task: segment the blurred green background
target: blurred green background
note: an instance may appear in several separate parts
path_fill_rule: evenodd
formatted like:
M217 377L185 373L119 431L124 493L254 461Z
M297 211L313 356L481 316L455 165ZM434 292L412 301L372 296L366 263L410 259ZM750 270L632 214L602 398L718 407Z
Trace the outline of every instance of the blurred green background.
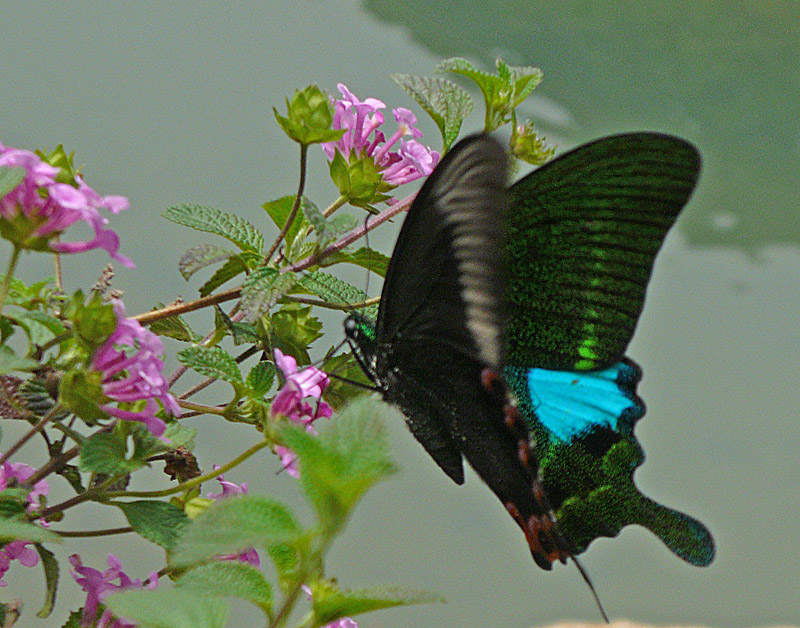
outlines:
M797 537L800 491L800 396L797 360L800 353L800 183L800 4L793 2L470 2L299 0L294 2L224 3L4 3L0 82L0 142L26 148L51 148L60 141L75 152L90 185L102 194L125 194L133 207L112 221L138 270L120 270L117 280L131 314L177 297L194 298L199 283L185 284L175 266L183 249L206 240L159 217L168 205L190 200L239 213L268 229L260 204L295 190L298 151L282 135L270 111L296 88L315 81L332 92L341 80L360 97L374 96L395 107L412 103L388 78L393 71L429 75L442 57L463 56L490 70L497 54L512 64L540 66L546 77L524 110L561 150L608 133L649 129L675 133L694 141L704 156L704 171L697 191L659 255L645 310L629 353L646 371L640 391L649 408L637 431L649 458L636 477L645 494L700 518L715 534L719 554L709 569L690 568L643 530L629 528L617 540L597 540L583 559L611 616L655 623L695 622L728 627L800 623L800 552ZM474 474L461 489L444 476L392 413L393 450L403 472L370 493L332 553L328 571L345 586L403 583L440 593L448 604L384 611L360 619L361 628L493 626L524 627L568 619L598 620L591 598L573 566L543 573L533 565L519 529ZM158 548L113 537L74 544L92 566L102 567L106 552L117 552L131 575L143 577L161 560ZM301 505L294 482L271 456L261 456L227 478ZM220 425L211 419L194 421L218 436L198 444L201 465L226 462L256 438L244 426ZM23 595L29 613L22 626L57 626L57 621L30 618L42 596L40 572L13 566L0 599ZM90 285L108 260L102 253L67 259L65 272L71 288ZM320 151L313 154L309 195L321 206L335 198ZM64 573L56 618L83 603L72 580ZM64 528L98 527L96 510L89 505L75 509ZM51 272L45 256L27 256L22 263L25 278ZM379 230L370 243L390 253L398 223ZM320 353L342 337L339 315L329 315L330 334L316 345ZM257 616L237 605L240 619L230 625L257 625ZM482 112L469 118L467 132L479 128ZM425 122L426 140L438 144L432 125ZM33 446L17 459L37 460Z

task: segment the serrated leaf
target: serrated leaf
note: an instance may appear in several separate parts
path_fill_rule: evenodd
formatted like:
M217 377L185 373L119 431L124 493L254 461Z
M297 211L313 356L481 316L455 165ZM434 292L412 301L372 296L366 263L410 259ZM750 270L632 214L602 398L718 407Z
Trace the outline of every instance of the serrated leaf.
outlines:
M60 628L82 628L81 624L82 618L82 610L72 611L69 616L67 622Z
M474 104L468 92L448 79L427 77L421 77L405 74L394 74L391 78L427 112L438 126L443 138L444 151L447 151L458 136L463 121L473 110Z
M379 252L366 247L362 247L353 252L348 253L349 257L346 261L369 270L382 277L386 276L390 259L389 257Z
M193 331L187 322L179 314L168 318L164 318L153 321L149 326L150 331L158 335L168 337L183 342L200 342L201 336Z
M262 360L253 367L248 374L246 381L247 385L254 397L261 398L269 392L273 385L276 374L276 368L273 363Z
M28 357L17 356L13 350L7 344L0 346L0 375L11 373L17 371L32 371L40 366L38 362Z
M203 268L229 258L235 254L234 252L211 244L202 244L190 248L183 254L178 264L179 271L184 279L188 280L194 273Z
M168 550L172 549L182 532L190 521L182 509L168 502L149 500L140 500L131 502L114 502L122 510L133 530L146 539Z
M299 538L302 531L289 509L281 503L265 497L247 496L225 498L203 513L188 526L178 542L170 561L173 566L183 567L205 561L219 555L239 553L251 547L265 547L291 544Z
M0 197L3 197L20 185L24 181L26 174L25 168L19 167L8 167L4 166L0 168Z
M362 290L330 274L320 271L312 271L299 278L298 283L305 289L321 298L326 302L336 304L351 304L358 303L365 300L368 296Z
M235 321L229 316L217 305L215 308L215 331L219 332L224 329L232 338L235 345L248 344L258 344L262 341L259 328L250 323Z
M198 429L178 422L168 423L162 438L168 439L173 448L183 448L189 451L193 451L195 444L195 440Z
M23 318L30 319L49 330L53 336L60 335L66 332L66 328L63 322L54 316L40 311L28 311L23 314Z
M250 601L269 613L273 599L272 586L258 569L246 563L235 561L226 560L213 562L200 566L185 573L176 582L176 586L183 589L196 591L221 597L233 597Z
M180 362L206 376L234 383L242 383L242 376L239 367L234 358L219 347L213 347L191 346L178 352L177 357Z
M154 590L139 590L131 589L109 596L104 602L116 616L131 620L143 628L222 628L226 627L229 610L229 606L226 601L220 598L201 594L190 590L161 588Z
M42 608L37 613L37 617L46 618L50 616L54 607L56 598L59 575L59 566L54 554L38 544L34 546L40 558L44 572L46 585L46 593Z
M340 529L357 502L372 485L395 470L388 456L388 447L385 428L375 415L381 406L374 400L361 399L350 404L336 421L317 437L294 425L285 426L281 434L285 445L298 455L300 466L300 480L304 490L315 508L326 535L331 535Z
M169 220L200 231L209 232L224 237L244 251L249 251L255 253L261 253L264 247L263 236L253 225L241 217L210 207L193 204L181 204L168 208L162 215Z
M29 541L35 543L62 543L62 537L38 525L15 519L0 518L0 540L6 541L17 540Z
M232 257L215 272L213 276L200 287L199 292L202 297L208 296L215 290L232 279L246 271L247 267L240 254Z
M295 273L288 272L282 273L273 268L263 267L252 272L243 285L240 304L247 320L253 322L259 319L277 304L278 300L291 290L297 280Z
M417 604L432 603L445 601L441 597L424 591L401 587L379 587L356 590L337 590L332 587L312 587L312 601L315 618L311 627L315 628L325 625L343 617L350 616L387 608Z
M126 459L127 447L126 439L116 430L112 432L99 432L94 434L83 443L81 450L79 468L83 471L98 473L115 474L129 472L145 466L141 460Z

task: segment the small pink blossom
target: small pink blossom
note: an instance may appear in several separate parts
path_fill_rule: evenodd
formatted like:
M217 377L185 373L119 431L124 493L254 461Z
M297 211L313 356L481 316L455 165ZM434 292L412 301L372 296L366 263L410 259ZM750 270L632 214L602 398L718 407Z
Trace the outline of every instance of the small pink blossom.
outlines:
M5 587L9 584L3 580L6 573L9 569L12 561L17 560L25 567L32 567L38 565L38 554L34 548L32 542L21 540L15 540L8 543L0 549L0 587Z
M96 248L104 249L113 259L132 269L134 265L130 259L118 252L120 244L118 235L112 229L106 229L109 220L98 211L102 208L115 214L129 207L126 197L112 195L101 197L76 174L74 178L76 186L55 181L60 169L43 162L34 152L0 145L0 167L22 167L26 173L24 180L0 200L0 220L18 223L20 218L30 222L30 227L23 230L25 235L19 245L37 248L44 242L53 251L65 253L77 253ZM61 242L53 239L79 220L85 222L94 230L94 237L88 241L78 242Z
M0 468L0 491L5 490L11 484L21 484L34 474L35 469L29 465L22 463L13 463L5 462ZM46 496L49 492L49 484L43 479L35 483L26 498L28 503L26 509L29 513L35 510L39 507L39 497Z
M337 150L345 157L372 158L382 173L383 180L393 188L430 174L439 161L440 154L413 139L406 141L406 136L419 139L423 135L416 126L417 120L413 113L405 108L394 109L393 114L398 125L397 130L386 140L384 133L378 129L385 121L379 110L387 107L382 101L370 98L362 102L343 84L337 84L343 98L334 102L334 118L332 128L347 130L337 142L322 143L322 147L329 160L333 159Z
M75 580L87 594L80 625L85 627L108 628L136 628L137 624L126 619L114 617L109 609L103 609L98 619L98 613L103 602L112 594L129 589L155 589L158 584L158 573L154 572L150 574L146 585L139 579L133 580L122 571L119 559L114 554L109 554L107 558L109 569L103 572L84 566L80 558L76 553L69 557L69 561L72 566L71 574Z
M159 411L159 400L167 412L175 416L180 416L180 409L175 399L169 392L169 384L163 374L164 364L163 359L164 347L159 337L134 320L127 318L123 302L116 300L113 305L117 320L117 328L94 354L91 367L102 374L102 392L112 401L126 403L145 401L144 409L136 411L126 410L112 404L105 404L100 407L110 415L119 419L143 422L153 435L160 437L165 429L165 422L154 415Z
M208 498L213 499L217 501L238 495L247 495L247 484L243 483L240 485L225 480L223 475L218 475L217 479L220 483L222 487L222 492L215 494L208 493ZM259 554L255 548L249 548L239 553L222 555L216 557L221 560L237 560L241 562L245 562L255 567L259 567L261 563ZM214 465L215 470L220 467Z

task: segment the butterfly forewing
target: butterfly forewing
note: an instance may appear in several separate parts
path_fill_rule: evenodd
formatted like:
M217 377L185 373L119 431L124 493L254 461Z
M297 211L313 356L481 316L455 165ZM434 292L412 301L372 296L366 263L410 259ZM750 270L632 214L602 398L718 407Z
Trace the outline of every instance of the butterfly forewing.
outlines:
M603 138L566 153L520 180L511 189L511 202L508 216L509 244L506 249L509 278L506 304L510 321L505 335L509 364L564 370L590 370L607 367L621 359L630 341L643 306L646 288L656 255L666 235L694 189L700 170L700 156L692 145L676 137L651 133L634 133Z

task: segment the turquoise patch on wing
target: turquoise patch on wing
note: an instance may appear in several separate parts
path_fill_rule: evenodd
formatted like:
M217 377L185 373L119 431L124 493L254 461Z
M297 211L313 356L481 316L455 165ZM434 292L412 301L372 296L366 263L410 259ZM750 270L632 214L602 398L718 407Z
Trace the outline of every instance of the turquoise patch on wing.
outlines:
M575 372L549 370L536 368L528 369L528 389L537 418L552 435L554 439L564 442L569 442L599 427L604 427L616 431L628 431L632 426L633 422L644 414L644 405L636 395L635 387L641 376L639 369L626 360L601 371Z

